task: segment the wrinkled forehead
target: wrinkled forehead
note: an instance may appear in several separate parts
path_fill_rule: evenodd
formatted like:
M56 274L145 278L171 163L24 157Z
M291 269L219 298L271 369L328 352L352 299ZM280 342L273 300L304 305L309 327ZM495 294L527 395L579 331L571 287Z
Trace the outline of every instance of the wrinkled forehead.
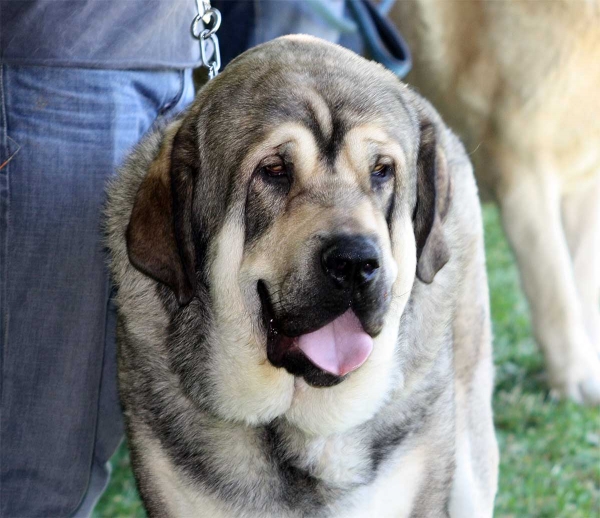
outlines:
M374 155L379 147L396 145L408 157L418 144L418 126L415 115L403 95L401 84L358 56L351 66L339 67L325 61L322 65L301 55L305 61L282 61L273 55L271 59L254 59L251 55L213 81L215 88L211 98L208 123L214 139L219 135L222 142L228 142L230 150L237 149L236 160L250 154L261 145L275 145L274 141L289 142L291 146L315 145L315 154L333 164L339 157L342 149L355 146Z
M354 172L361 171L373 166L384 158L402 168L406 168L407 158L406 153L400 143L387 132L384 126L376 123L364 123L351 127L336 139L331 132L321 132L320 129L305 125L301 121L293 120L276 126L266 133L263 138L249 148L241 164L241 171L251 171L265 157L277 155L293 166L297 179L307 182L318 180L317 175L324 170L335 171L337 178L354 177Z

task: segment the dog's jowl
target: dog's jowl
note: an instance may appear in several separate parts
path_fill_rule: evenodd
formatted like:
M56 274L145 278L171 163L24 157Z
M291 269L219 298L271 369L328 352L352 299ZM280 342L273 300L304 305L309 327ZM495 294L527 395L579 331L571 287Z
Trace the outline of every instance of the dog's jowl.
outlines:
M120 387L136 481L150 517L484 517L492 514L497 475L497 450L491 415L492 364L488 298L479 205L471 168L462 146L427 103L381 67L339 47L313 38L297 36L279 39L246 52L200 91L192 107L179 119L142 141L110 189L108 220L113 277L118 286Z

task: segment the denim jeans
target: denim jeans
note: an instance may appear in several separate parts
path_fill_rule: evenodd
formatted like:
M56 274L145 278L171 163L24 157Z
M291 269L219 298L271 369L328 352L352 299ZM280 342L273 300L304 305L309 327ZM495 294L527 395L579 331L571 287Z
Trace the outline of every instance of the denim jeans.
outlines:
M184 108L193 98L191 71L120 71L43 67L19 67L0 64L0 327L1 395L0 478L1 517L58 517L89 514L108 479L107 462L122 437L121 413L116 390L115 339L115 313L110 301L110 289L102 234L102 209L106 182L141 136L160 118L169 117Z

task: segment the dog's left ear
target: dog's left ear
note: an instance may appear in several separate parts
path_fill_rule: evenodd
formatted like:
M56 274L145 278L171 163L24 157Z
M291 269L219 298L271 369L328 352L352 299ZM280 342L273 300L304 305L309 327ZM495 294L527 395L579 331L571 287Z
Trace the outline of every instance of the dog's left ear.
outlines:
M157 155L149 166L148 171L137 192L126 236L129 258L132 264L140 271L171 288L181 306L188 304L194 295L196 286L195 263L195 250L192 234L191 219L194 171L198 168L197 151L194 146L194 142L189 136L191 131L184 123L180 126L176 123L166 132Z
M420 142L417 163L417 200L413 216L417 253L417 276L423 282L428 284L432 282L436 274L448 261L450 257L450 252L445 239L442 225L450 205L452 194L452 185L445 154L441 146L437 142L435 125L427 120L422 120L420 130Z

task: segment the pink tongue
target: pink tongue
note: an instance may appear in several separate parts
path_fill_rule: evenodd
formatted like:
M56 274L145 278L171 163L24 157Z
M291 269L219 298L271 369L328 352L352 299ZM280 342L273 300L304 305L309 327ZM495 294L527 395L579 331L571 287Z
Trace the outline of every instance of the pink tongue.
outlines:
M342 376L360 367L367 359L373 349L373 340L363 329L358 319L352 310L348 310L342 315L327 325L311 333L299 336L298 346L313 363L322 369L338 376Z

